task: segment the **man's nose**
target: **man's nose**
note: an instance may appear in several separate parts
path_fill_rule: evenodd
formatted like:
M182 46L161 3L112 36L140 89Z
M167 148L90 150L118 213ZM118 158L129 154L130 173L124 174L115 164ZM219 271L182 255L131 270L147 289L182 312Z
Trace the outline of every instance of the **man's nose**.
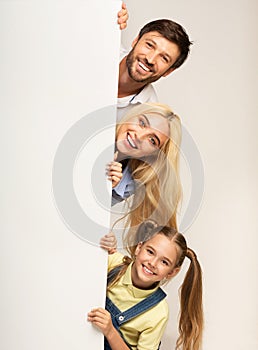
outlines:
M146 60L149 65L154 65L154 64L156 61L156 56L157 56L155 52L151 51L153 52L149 52L146 56Z

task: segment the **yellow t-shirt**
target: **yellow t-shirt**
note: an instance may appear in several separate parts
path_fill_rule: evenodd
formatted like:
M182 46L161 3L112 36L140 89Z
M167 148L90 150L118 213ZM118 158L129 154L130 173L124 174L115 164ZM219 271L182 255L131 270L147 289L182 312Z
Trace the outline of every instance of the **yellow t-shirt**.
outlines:
M127 322L119 328L126 340L133 350L157 350L168 320L168 306L166 300L164 299L153 307L142 314ZM111 288L107 295L116 306L123 312L144 299L155 291L158 287L151 290L145 290L139 289L133 286L131 278L131 268L132 264L130 264L126 272L118 282L118 283ZM123 255L117 252L117 253L109 255L108 267L108 271L111 270L122 262Z

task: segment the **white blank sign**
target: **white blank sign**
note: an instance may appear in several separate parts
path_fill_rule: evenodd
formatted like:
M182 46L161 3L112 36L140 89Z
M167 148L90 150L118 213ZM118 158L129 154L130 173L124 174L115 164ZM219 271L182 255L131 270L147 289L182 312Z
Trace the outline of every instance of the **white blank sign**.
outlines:
M87 227L85 227L85 237L80 238L62 215L55 200L52 173L57 150L68 131L81 119L99 109L116 104L120 33L116 17L121 5L121 1L43 1L0 1L0 41L1 49L0 88L1 110L0 115L1 173L1 287L0 291L1 333L0 347L6 350L87 349L102 350L104 337L86 321L86 314L93 306L105 306L106 254L95 244L101 235L107 232L109 224L109 211L101 209L101 232L96 232L96 242L87 242ZM77 176L77 193L80 188L82 200L87 196L81 176ZM92 159L97 159L100 149L93 146L87 172L92 170ZM114 133L111 126L109 132L103 134L103 147L112 142L111 138ZM103 165L112 157L111 147L102 159ZM115 123L115 113L108 113L109 124ZM75 162L74 169L82 169L82 163L78 168ZM85 179L85 188L90 185ZM101 174L100 181L106 181ZM105 195L110 196L107 189Z

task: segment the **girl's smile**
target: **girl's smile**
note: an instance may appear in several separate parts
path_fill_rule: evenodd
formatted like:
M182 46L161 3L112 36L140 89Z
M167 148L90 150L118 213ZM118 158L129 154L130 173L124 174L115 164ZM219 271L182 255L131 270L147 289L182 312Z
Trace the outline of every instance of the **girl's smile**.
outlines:
M149 240L147 242L139 243L136 249L135 254L136 258L134 263L132 267L132 281L135 287L139 288L144 289L152 288L155 283L159 282L164 279L168 279L174 276L180 269L175 267L177 259L177 251L176 244L170 239L161 233L159 233Z

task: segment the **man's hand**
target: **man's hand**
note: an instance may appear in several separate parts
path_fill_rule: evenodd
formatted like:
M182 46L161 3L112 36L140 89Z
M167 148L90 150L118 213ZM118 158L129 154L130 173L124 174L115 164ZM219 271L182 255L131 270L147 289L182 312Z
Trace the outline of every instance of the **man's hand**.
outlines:
M117 16L118 18L117 23L118 23L121 30L125 29L127 26L127 21L129 16L128 13L126 6L126 5L123 1L122 6L121 10L118 12Z

